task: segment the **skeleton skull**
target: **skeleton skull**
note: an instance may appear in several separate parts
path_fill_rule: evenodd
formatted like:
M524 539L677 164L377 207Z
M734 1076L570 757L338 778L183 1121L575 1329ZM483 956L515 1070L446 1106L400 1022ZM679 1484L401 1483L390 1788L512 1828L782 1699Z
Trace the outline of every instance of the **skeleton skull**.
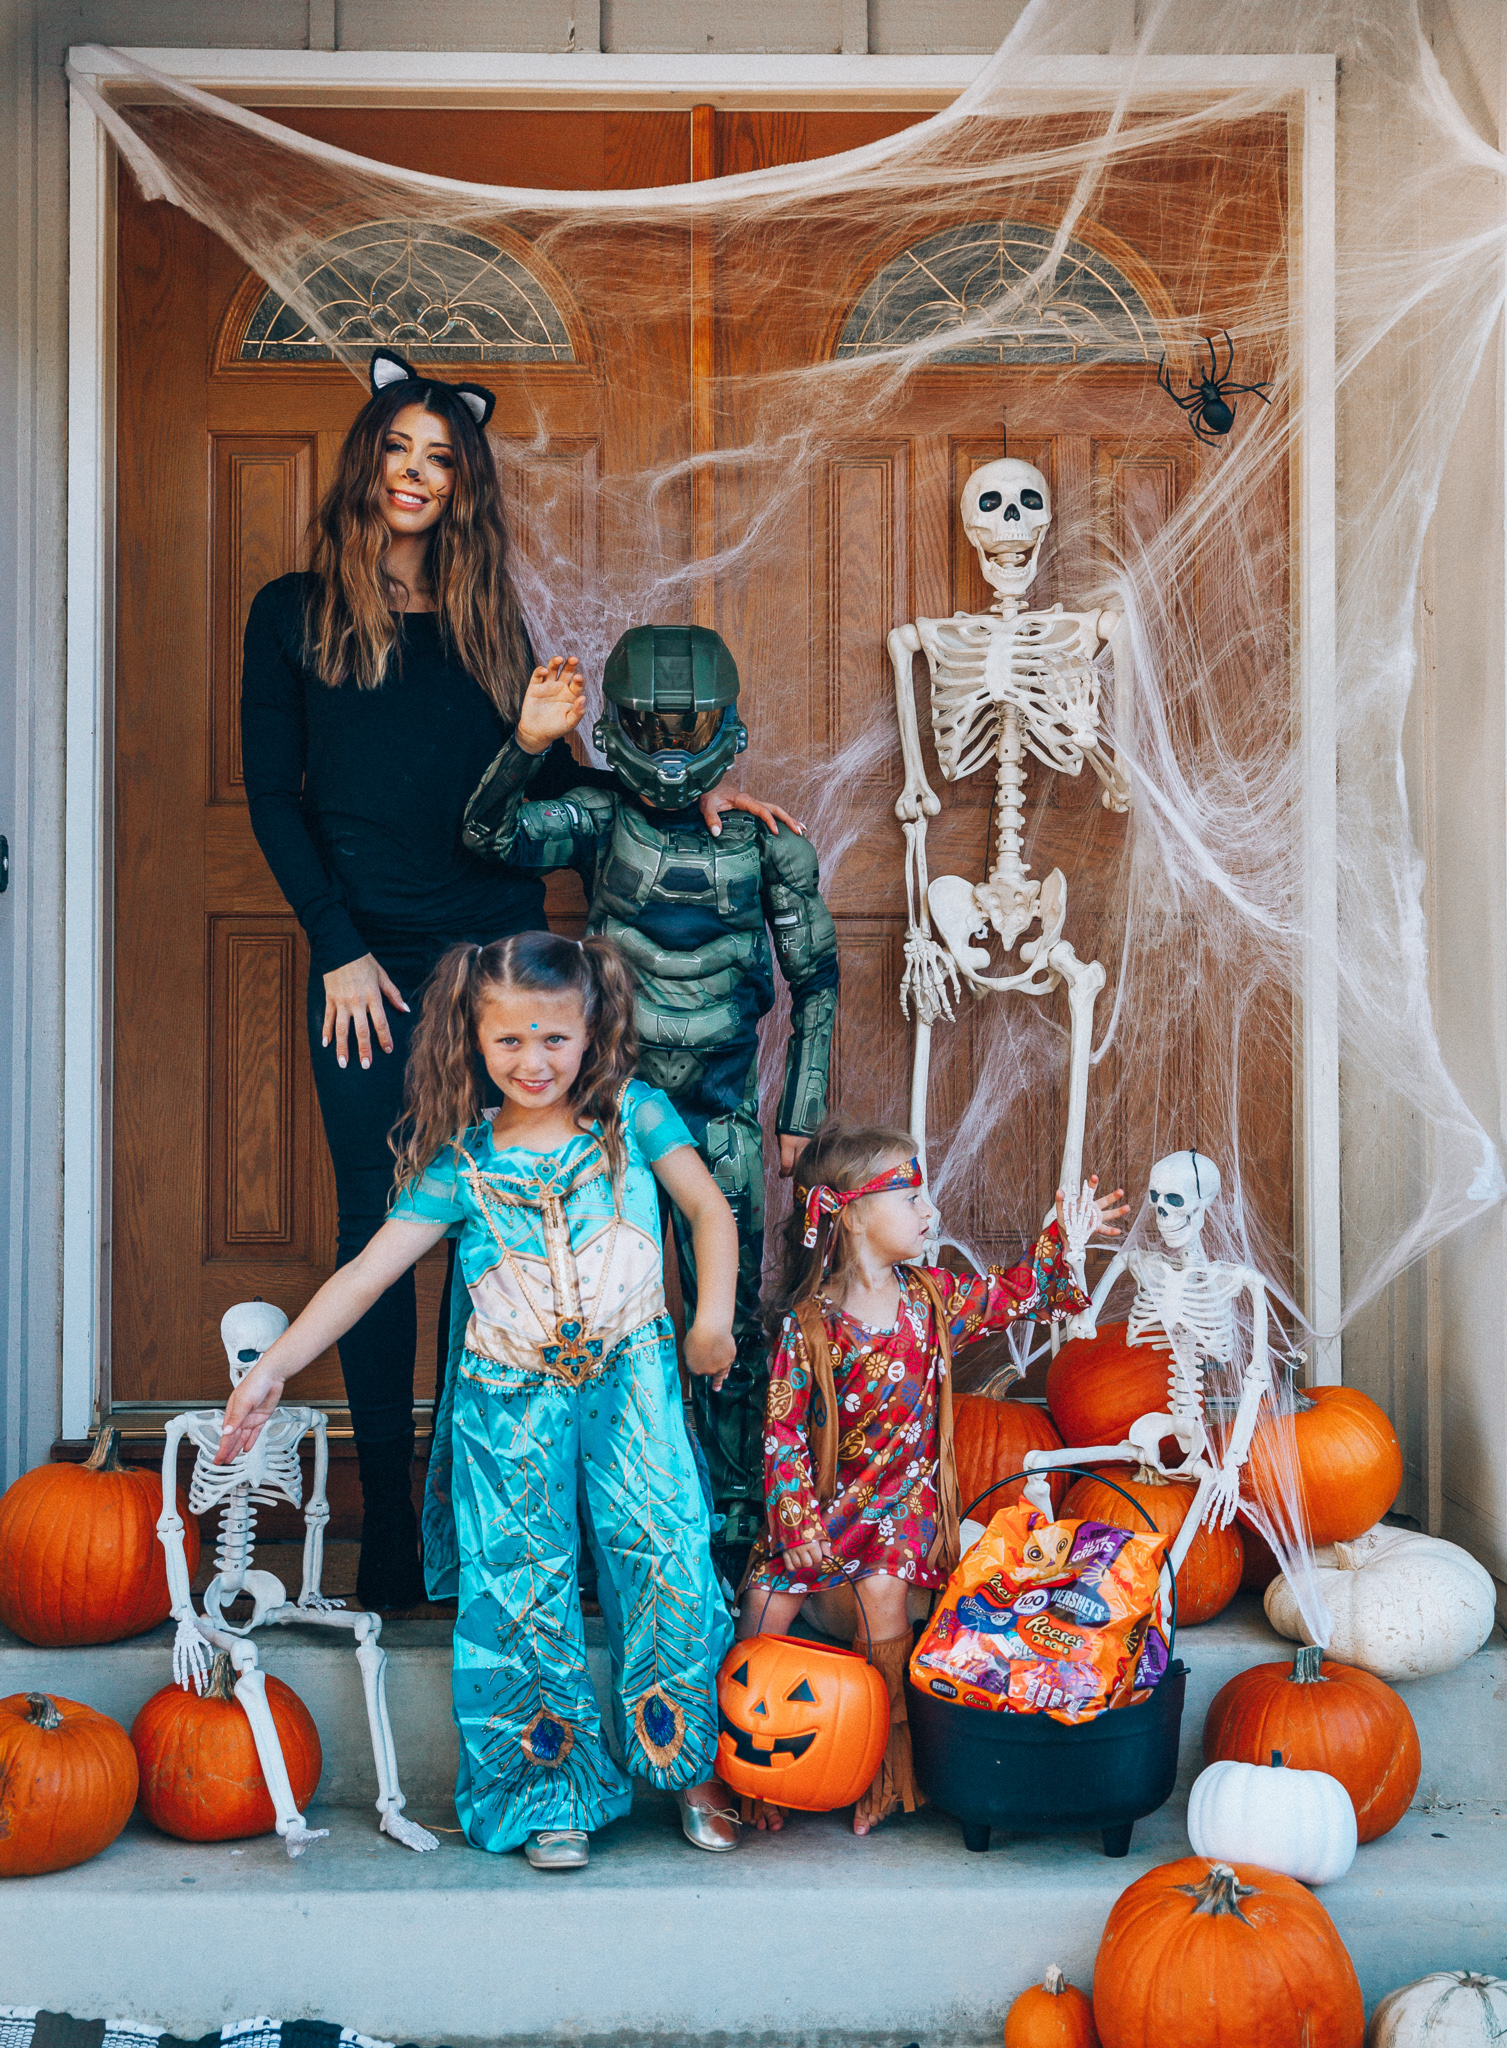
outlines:
M958 501L964 532L975 550L986 582L1004 597L1022 598L1035 577L1040 549L1052 516L1050 489L1043 474L1035 466L1015 458L1006 458L983 465L971 474Z
M222 1318L219 1332L226 1351L233 1386L237 1385L259 1358L288 1327L288 1318L279 1308L259 1298L234 1305Z
M1200 1234L1208 1207L1221 1193L1220 1173L1211 1160L1191 1149L1174 1153L1157 1162L1152 1169L1148 1197L1156 1217L1158 1231L1169 1250L1179 1251L1190 1244Z

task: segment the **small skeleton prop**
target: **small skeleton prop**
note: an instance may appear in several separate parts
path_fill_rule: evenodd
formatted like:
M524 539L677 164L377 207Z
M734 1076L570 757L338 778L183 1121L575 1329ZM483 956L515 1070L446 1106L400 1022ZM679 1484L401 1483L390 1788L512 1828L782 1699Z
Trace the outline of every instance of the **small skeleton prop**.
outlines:
M906 840L908 923L901 1001L906 1016L915 1005L916 1029L910 1120L924 1164L931 1028L939 1014L951 1019L962 981L977 994L1014 991L1040 998L1067 984L1070 1015L1069 1113L1059 1183L1069 1190L1080 1185L1094 1000L1106 977L1099 962L1082 963L1062 935L1067 910L1066 881L1058 869L1039 881L1023 861L1025 754L1074 777L1087 761L1103 786L1101 802L1115 812L1128 808L1128 786L1117 759L1100 739L1100 675L1095 663L1122 623L1114 612L1029 611L1024 603L1052 515L1050 489L1039 469L1009 457L974 470L959 499L963 527L997 600L987 614L918 620L888 634L906 778L896 809ZM988 877L979 885L949 874L928 882L925 821L941 808L925 778L912 683L912 660L923 652L929 669L932 728L942 777L955 783L992 762L996 775L996 855ZM1018 972L991 976L989 951L970 942L991 932L1026 965Z
M235 1693L247 1716L276 1816L276 1828L292 1858L329 1830L310 1830L296 1808L250 1632L261 1626L303 1622L353 1630L377 1771L380 1829L419 1852L437 1847L436 1837L404 1816L385 1692L385 1654L380 1646L381 1619L321 1595L323 1532L329 1519L327 1419L322 1411L307 1406L279 1406L252 1446L223 1467L213 1463L225 1423L222 1410L179 1413L168 1424L162 1471L164 1508L157 1526L165 1550L173 1616L179 1624L173 1652L174 1681L203 1691L214 1649L226 1651L236 1672ZM274 1574L252 1568L257 1507L282 1501L298 1509L302 1500L301 1439L314 1432L314 1479L305 1519L302 1589L295 1604ZM220 1525L215 1555L216 1575L205 1592L203 1616L194 1611L184 1544L184 1527L176 1506L179 1443L186 1437L197 1451L188 1496L194 1515L219 1507ZM220 1324L234 1386L289 1325L284 1313L257 1299L230 1308ZM223 1611L243 1594L254 1603L249 1620L233 1623Z
M1174 1575L1204 1520L1227 1526L1239 1502L1241 1470L1248 1456L1262 1400L1271 1393L1266 1282L1255 1269L1208 1259L1201 1241L1207 1210L1220 1193L1220 1174L1211 1161L1193 1151L1179 1151L1159 1161L1152 1170L1149 1198L1167 1254L1130 1248L1116 1254L1098 1283L1088 1310L1065 1326L1068 1339L1095 1336L1098 1315L1119 1274L1128 1269L1137 1285L1125 1340L1170 1350L1167 1411L1138 1417L1121 1444L1027 1453L1023 1464L1035 1475L1024 1488L1031 1505L1052 1516L1046 1473L1058 1467L1128 1460L1197 1485L1194 1500L1167 1556ZM1235 1355L1234 1307L1242 1293L1250 1296L1252 1319L1251 1352L1222 1464L1217 1464L1204 1419L1203 1369L1206 1362L1229 1366ZM1163 1465L1159 1445L1174 1437L1184 1455L1181 1465Z

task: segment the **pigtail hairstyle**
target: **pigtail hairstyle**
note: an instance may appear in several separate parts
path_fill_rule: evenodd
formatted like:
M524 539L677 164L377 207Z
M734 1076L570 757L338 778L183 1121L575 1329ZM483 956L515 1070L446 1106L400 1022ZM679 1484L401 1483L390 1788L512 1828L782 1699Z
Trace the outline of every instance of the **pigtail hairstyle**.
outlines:
M451 387L409 378L389 384L374 394L353 421L340 450L335 477L314 518L311 566L314 579L305 622L307 660L330 688L352 681L361 689L377 689L387 675L400 641L392 602L409 594L384 568L391 535L381 513L386 440L397 414L413 404L444 420L450 431L454 481L441 517L431 533L427 567L441 634L453 655L487 693L505 722L514 724L527 680L527 644L521 610L508 568L509 541L492 445L466 404Z
M570 1100L582 1125L598 1124L609 1173L619 1189L627 1158L619 1101L624 1083L634 1075L638 1049L633 1013L634 983L622 954L611 940L594 937L582 943L543 930L518 934L483 947L457 944L442 956L426 988L405 1071L405 1111L388 1140L396 1158L395 1193L421 1177L447 1142L458 1145L460 1134L481 1119L483 1067L477 1037L482 1007L489 994L514 991L577 996L584 1015L587 1045Z
M825 1120L801 1155L795 1170L795 1200L782 1232L777 1285L763 1302L763 1321L771 1343L777 1343L784 1319L801 1301L819 1296L824 1283L842 1269L846 1247L840 1212L818 1214L815 1243L809 1250L804 1244L806 1194L814 1186L827 1186L843 1193L858 1188L877 1176L885 1159L898 1155L908 1158L917 1151L912 1134L893 1126L852 1126L835 1112Z
M394 1194L421 1178L447 1141L458 1142L459 1134L479 1121L481 1110L481 1072L475 1032L482 963L496 949L458 943L445 951L426 984L404 1071L404 1113L388 1137L396 1162Z

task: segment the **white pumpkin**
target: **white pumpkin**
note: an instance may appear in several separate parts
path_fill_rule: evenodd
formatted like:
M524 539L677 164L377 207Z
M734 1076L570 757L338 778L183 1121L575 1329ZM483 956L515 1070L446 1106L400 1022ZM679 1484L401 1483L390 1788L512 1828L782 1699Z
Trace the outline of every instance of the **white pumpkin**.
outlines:
M1507 2038L1507 1981L1457 1970L1429 1974L1386 1995L1376 2007L1366 2034L1366 2048L1492 2048Z
M1357 1852L1357 1821L1350 1795L1339 1781L1326 1772L1285 1768L1276 1752L1271 1766L1224 1760L1209 1765L1194 1782L1189 1798L1187 1829L1194 1854L1217 1862L1254 1864L1316 1886L1331 1882L1347 1873Z
M1352 1541L1315 1550L1316 1583L1335 1623L1326 1652L1334 1661L1357 1666L1390 1683L1445 1672L1458 1667L1487 1641L1495 1622L1496 1587L1490 1573L1460 1546L1419 1533L1379 1524ZM1285 1577L1279 1575L1267 1588L1264 1601L1267 1618L1278 1632L1295 1641L1308 1640L1297 1604Z

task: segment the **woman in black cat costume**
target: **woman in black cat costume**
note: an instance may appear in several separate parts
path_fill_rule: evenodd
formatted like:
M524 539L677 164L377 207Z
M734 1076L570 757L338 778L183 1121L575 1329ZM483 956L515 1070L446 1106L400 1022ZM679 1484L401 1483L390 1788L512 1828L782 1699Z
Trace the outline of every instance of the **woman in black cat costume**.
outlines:
M316 1089L336 1177L339 1265L354 1259L386 1218L394 1164L387 1137L401 1114L404 1067L426 976L454 940L482 943L546 925L542 881L467 853L459 835L466 801L505 743L536 759L531 788L540 797L607 776L515 724L534 661L508 564L509 542L487 426L495 400L481 385L424 379L399 356L380 349L371 360L371 395L346 436L333 482L314 520L311 572L279 578L258 592L246 625L242 697L243 763L251 820L261 851L310 940L307 1022ZM412 1274L390 1289L339 1345L360 1468L364 1513L357 1597L364 1608L406 1607L425 1598L411 1488L416 1311ZM730 803L773 822L774 813L744 797L705 797L709 824Z

